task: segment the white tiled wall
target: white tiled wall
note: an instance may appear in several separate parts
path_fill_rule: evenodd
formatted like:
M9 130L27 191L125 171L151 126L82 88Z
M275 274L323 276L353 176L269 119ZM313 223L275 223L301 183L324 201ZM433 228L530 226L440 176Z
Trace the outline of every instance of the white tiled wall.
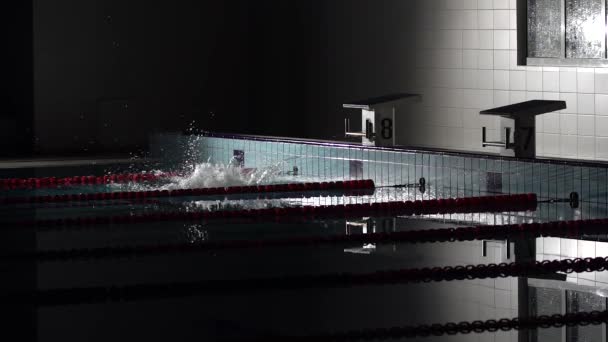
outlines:
M415 127L399 138L401 143L427 146L490 152L497 150L481 148L481 126L488 126L488 140L499 140L502 131L499 119L478 115L481 110L533 99L561 99L567 102L568 110L539 116L537 120L537 152L538 156L608 160L608 69L594 68L536 67L517 66L516 0L416 0L417 27L416 40L411 46L416 56L414 91L423 93L423 108L417 109L421 114L411 116L407 122L408 127Z

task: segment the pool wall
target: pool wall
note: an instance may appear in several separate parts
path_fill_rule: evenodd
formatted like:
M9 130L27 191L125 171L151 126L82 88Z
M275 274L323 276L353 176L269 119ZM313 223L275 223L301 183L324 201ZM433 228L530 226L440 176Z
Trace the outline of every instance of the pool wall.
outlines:
M208 159L213 163L229 163L235 154L243 154L243 166L247 168L259 168L277 165L286 172L293 171L294 165L301 176L328 180L357 179L373 179L378 186L416 183L423 176L431 190L427 195L448 197L473 196L488 193L516 194L534 192L542 199L568 198L570 192L578 192L583 203L591 204L582 206L580 215L587 218L608 215L608 165L600 163L588 163L564 160L520 159L490 155L424 150L374 148L348 144L223 134L205 133L200 135L169 134L155 137L152 142L152 155L166 160L173 165L186 160L188 151L201 162Z

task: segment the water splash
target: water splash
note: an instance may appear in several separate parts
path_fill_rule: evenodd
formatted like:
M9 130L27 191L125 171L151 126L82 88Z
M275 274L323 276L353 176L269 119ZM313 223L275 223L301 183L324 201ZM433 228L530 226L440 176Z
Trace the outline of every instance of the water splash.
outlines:
M171 178L171 183L164 185L162 189L172 190L177 189L200 188L239 186L249 185L256 180L240 168L233 167L229 165L205 163L201 163L193 166L193 171L185 176L179 176Z
M209 240L209 234L204 224L186 224L184 234L187 241L192 244L205 242L205 241Z
M131 155L132 164L127 171L137 173L135 172L158 174L168 171L177 173L179 176L164 179L159 182L150 183L126 184L115 184L111 185L112 190L127 191L172 190L200 188L225 187L283 183L310 182L319 181L316 177L295 176L293 169L297 164L299 157L289 157L281 161L268 157L258 156L265 166L253 169L249 168L244 168L234 155L230 160L212 161L209 157L201 155L202 147L205 137L196 133L200 131L196 126L196 121L191 121L185 131L189 132L179 144L183 149L181 163L177 165L171 165L169 169L159 170L159 163L154 163L146 158L135 154ZM108 170L108 173L115 173L115 170Z

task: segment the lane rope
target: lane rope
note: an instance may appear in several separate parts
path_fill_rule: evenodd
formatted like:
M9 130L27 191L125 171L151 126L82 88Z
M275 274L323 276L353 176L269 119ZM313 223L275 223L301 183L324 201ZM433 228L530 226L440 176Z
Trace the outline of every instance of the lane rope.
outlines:
M525 330L554 328L595 325L600 325L608 322L608 311L593 311L591 312L583 312L525 317L505 318L497 320L492 319L483 321L479 320L468 322L452 322L440 324L429 324L372 329L364 329L348 331L323 333L315 335L299 336L263 336L250 338L225 340L232 342L277 342L282 341L305 342L321 341L325 342L372 341L378 341L450 335L519 330Z
M280 192L285 193L319 191L337 191L373 190L376 186L372 180L354 180L350 181L324 182L279 184L223 187L168 190L136 191L89 193L72 194L23 197L14 197L0 198L0 204L26 204L49 203L81 202L94 201L123 200L139 200L151 198L184 197L214 196L221 195L249 194L262 193L273 193Z
M568 274L608 270L608 258L596 257L596 258L553 260L460 266L453 266L389 270L370 273L336 273L320 275L281 276L265 278L211 280L157 284L141 284L124 286L72 288L29 291L17 291L4 296L3 301L17 301L21 303L27 302L38 306L50 306L74 304L89 304L106 302L185 297L208 294L223 294L274 291L337 288L348 288L360 286L373 286L463 280L549 275L561 272Z
M58 187L69 186L96 185L110 184L151 182L173 177L179 176L179 173L171 172L166 173L134 173L112 174L101 176L95 176L91 175L87 176L55 177L27 178L16 178L0 179L0 188L5 190L28 189L54 188Z

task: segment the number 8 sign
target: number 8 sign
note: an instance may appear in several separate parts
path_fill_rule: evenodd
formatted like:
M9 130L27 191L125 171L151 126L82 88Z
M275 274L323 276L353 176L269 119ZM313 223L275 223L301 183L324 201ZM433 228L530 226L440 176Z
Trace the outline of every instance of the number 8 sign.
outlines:
M395 146L395 107L391 106L384 106L381 108L376 108L376 130L376 146Z

